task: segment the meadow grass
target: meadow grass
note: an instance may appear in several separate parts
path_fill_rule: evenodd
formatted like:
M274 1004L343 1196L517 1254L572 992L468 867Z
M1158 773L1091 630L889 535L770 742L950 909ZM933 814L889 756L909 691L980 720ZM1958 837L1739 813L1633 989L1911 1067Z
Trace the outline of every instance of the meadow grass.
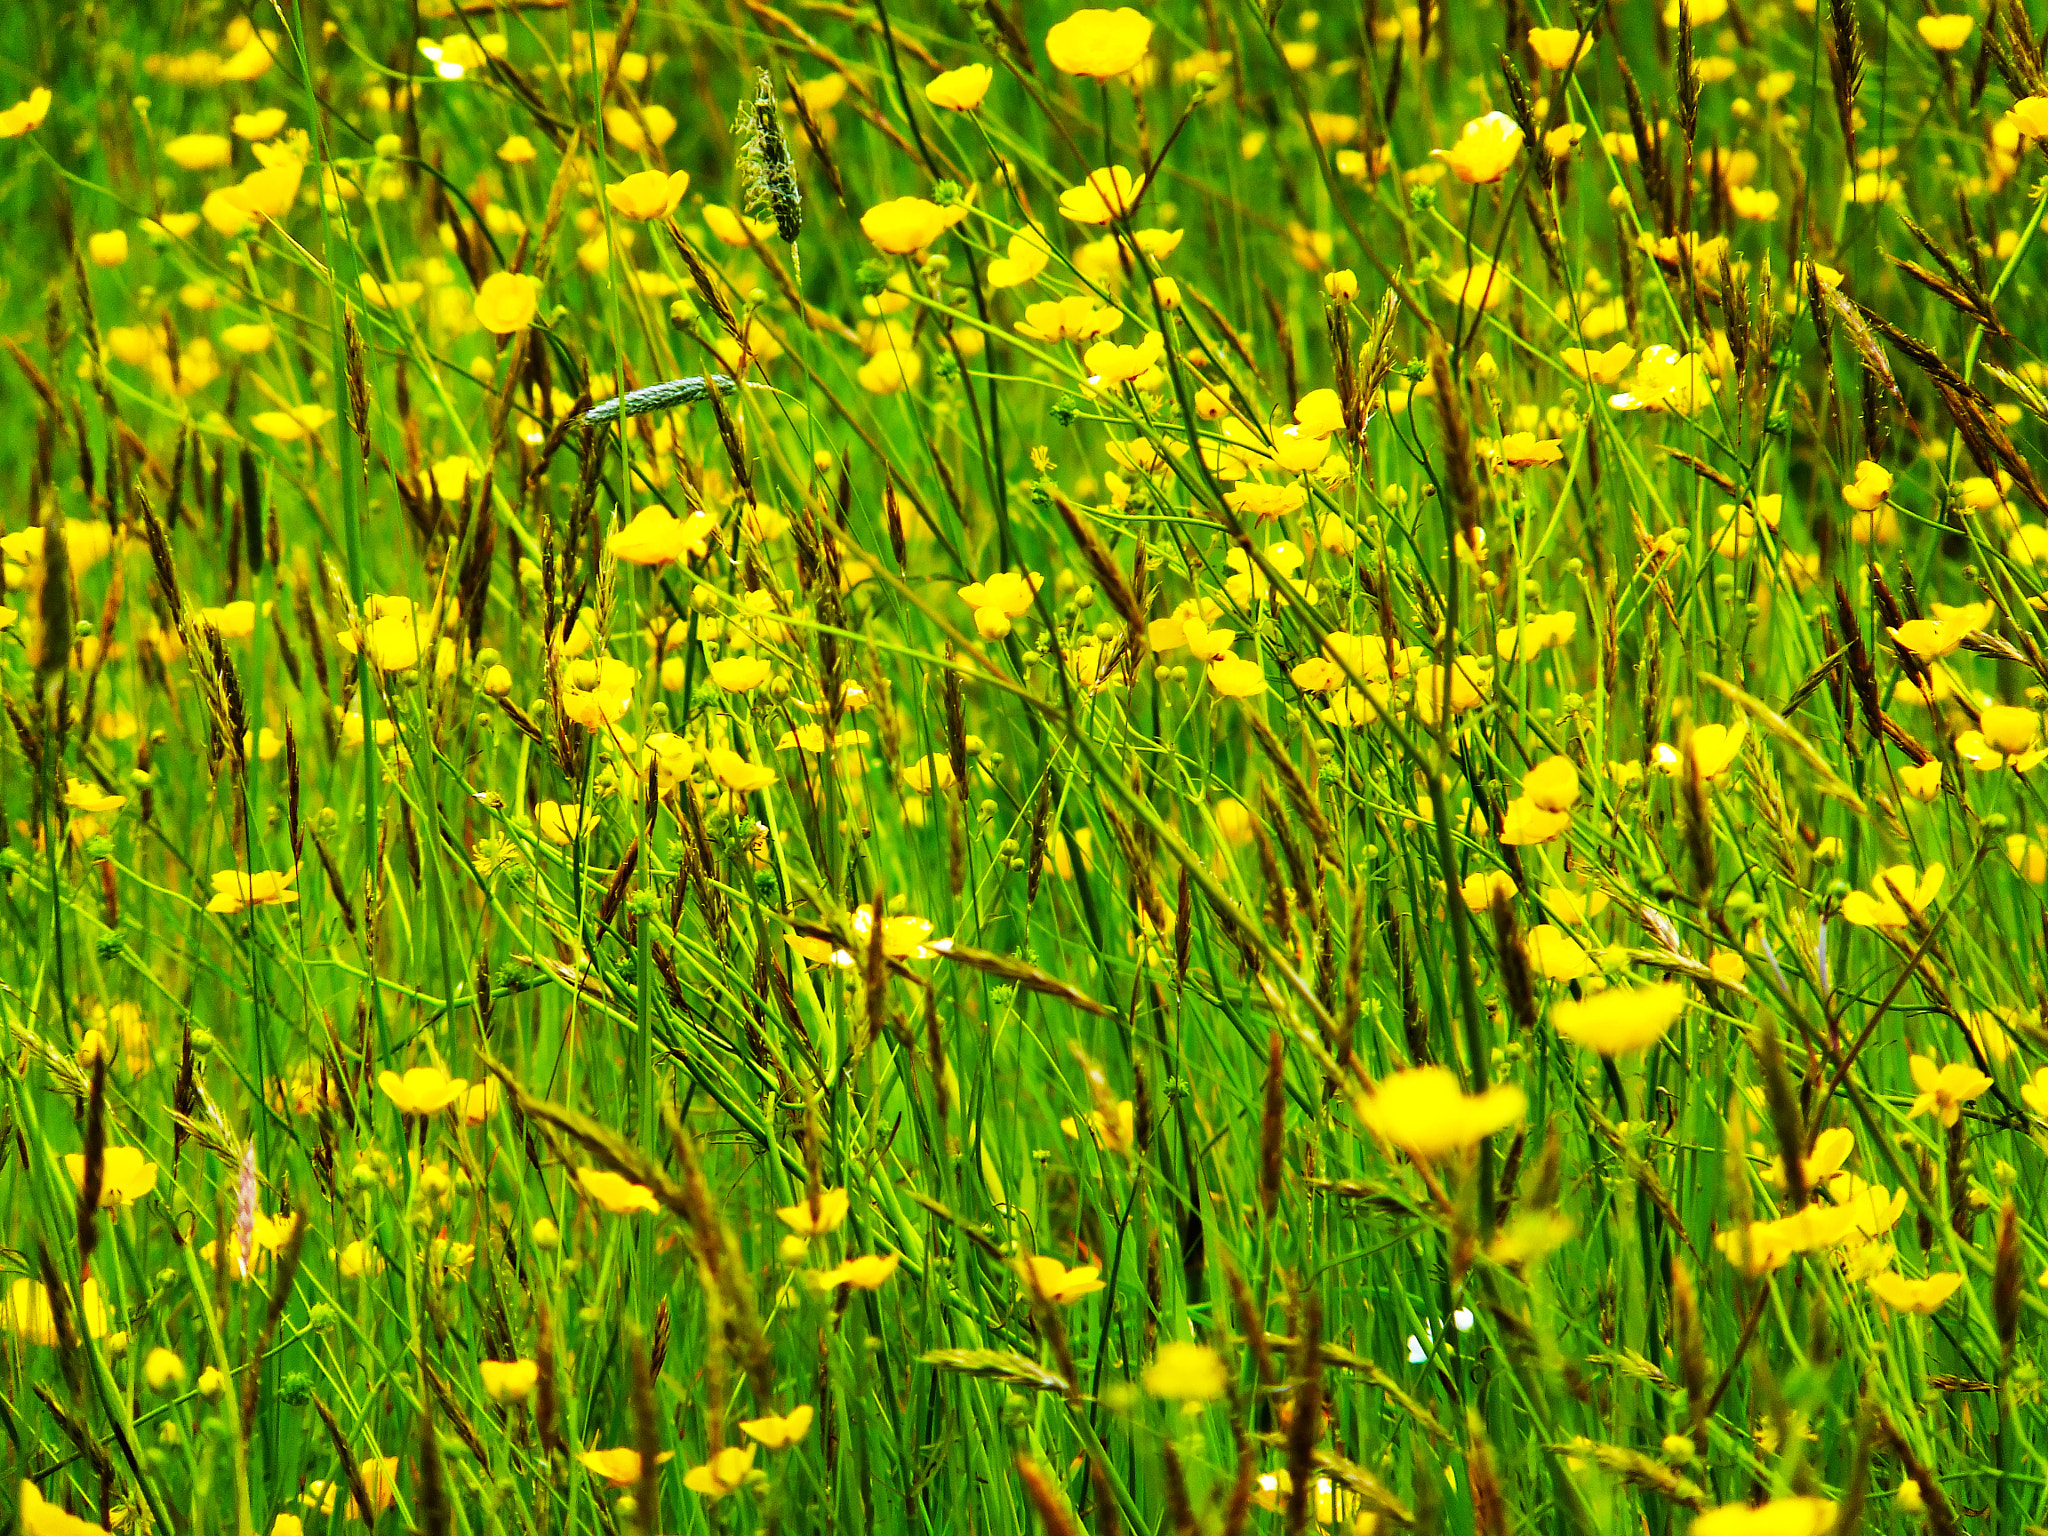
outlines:
M1797 0L1169 3L1110 13L1023 0L423 3L37 7L9 22L0 130L4 609L0 607L0 1500L25 1532L819 1532L978 1536L1611 1533L2029 1532L2044 1523L2048 853L2048 577L2040 155L2048 114L2038 5Z

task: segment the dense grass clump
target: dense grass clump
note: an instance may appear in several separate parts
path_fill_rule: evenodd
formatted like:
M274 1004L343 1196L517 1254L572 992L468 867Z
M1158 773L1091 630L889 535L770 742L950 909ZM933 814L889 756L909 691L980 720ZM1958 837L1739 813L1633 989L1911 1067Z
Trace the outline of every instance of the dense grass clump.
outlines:
M0 120L0 558L0 1501L27 1535L382 1532L1013 1536L1440 1536L2033 1532L2048 1522L2041 1320L2048 1312L2048 499L2041 219L2048 99L2040 0L1923 12L1885 0L1369 0L1351 9L1221 0L1075 12L1040 0L476 0L238 8L202 0L10 17Z

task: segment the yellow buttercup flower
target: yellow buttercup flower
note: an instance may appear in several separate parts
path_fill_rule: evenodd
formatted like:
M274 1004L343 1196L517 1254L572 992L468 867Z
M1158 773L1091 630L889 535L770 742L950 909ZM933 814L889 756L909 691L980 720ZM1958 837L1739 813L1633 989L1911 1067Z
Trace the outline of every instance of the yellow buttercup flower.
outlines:
M605 197L613 213L630 220L647 221L666 218L680 203L690 184L688 171L665 173L656 169L630 175L620 182L605 184Z
M1161 1345L1153 1360L1143 1371L1142 1384L1149 1395L1170 1401L1204 1403L1218 1401L1228 1394L1229 1380L1223 1361L1214 1349L1198 1343L1175 1341Z
M803 1440L815 1419L815 1410L808 1405L800 1405L784 1415L772 1415L739 1422L741 1431L765 1449L774 1450L786 1448Z
M777 782L779 776L775 770L749 762L738 754L725 749L714 748L705 753L705 761L721 785L736 793L751 793L765 789Z
M722 658L710 664L709 674L713 684L726 691L736 693L749 692L768 680L773 670L771 662L757 656L732 656Z
M820 1289L831 1290L843 1285L859 1289L876 1290L893 1275L901 1262L900 1255L892 1253L885 1255L865 1255L855 1257L816 1275L815 1282Z
M2048 137L2048 96L2031 95L2016 102L2004 118L2023 138L2037 138Z
M1959 1121L1963 1105L1976 1099L1992 1087L1993 1080L1973 1066L1965 1063L1949 1063L1938 1067L1930 1057L1914 1053L1909 1059L1909 1069L1918 1094L1909 1112L1911 1118L1932 1111L1946 1127L1953 1127Z
M1044 578L1035 572L1028 576L1012 571L1000 571L976 583L959 588L957 594L973 610L977 631L985 639L999 639L1009 633L1015 619L1030 611Z
M214 893L206 909L213 913L234 914L251 907L290 904L298 901L298 893L289 888L297 873L296 869L284 871L227 871L216 873L212 879Z
M1952 52L1961 49L1973 32L1975 21L1969 14L1937 14L1917 17L1916 27L1924 42L1932 49L1943 52Z
M1714 724L1698 726L1691 733L1688 749L1695 770L1703 781L1712 781L1726 774L1735 762L1747 734L1748 722L1742 721L1731 727Z
M609 535L606 548L618 559L631 564L656 566L690 558L702 558L717 527L716 519L699 510L680 520L658 503L642 508L625 527Z
M1211 688L1225 698L1244 698L1255 697L1267 691L1267 685L1262 668L1256 659L1225 655L1209 663L1206 675Z
M315 434L336 417L332 410L314 403L306 403L281 411L256 412L250 418L250 425L257 431L282 442L297 441Z
M1872 881L1870 892L1853 891L1843 900L1840 911L1844 920L1857 926L1904 927L1909 923L1908 913L1924 912L1945 883L1945 867L1939 864L1930 865L1923 873L1903 864L1880 869Z
M568 846L580 832L584 820L581 808L574 804L563 804L553 801L541 801L534 807L534 817L536 828L544 839L557 846Z
M452 1078L436 1067L424 1066L409 1069L402 1074L386 1071L379 1073L379 1088L407 1116L427 1116L437 1114L455 1104L470 1087L466 1079Z
M1106 1287L1100 1277L1100 1266L1084 1265L1070 1269L1057 1259L1035 1254L1029 1261L1030 1282L1047 1301L1068 1306Z
M1798 1253L1828 1249L1847 1241L1857 1230L1857 1213L1853 1209L1814 1204L1788 1217L1750 1223L1720 1232L1714 1239L1716 1248L1731 1262L1753 1276L1771 1273L1783 1267Z
M1551 1006L1550 1019L1559 1035L1607 1057L1644 1049L1660 1040L1685 1010L1685 989L1680 983L1664 982L1635 987L1614 987L1581 999L1563 999Z
M1124 318L1122 312L1112 307L1099 306L1091 295L1079 294L1062 299L1028 306L1024 320L1016 323L1015 330L1028 338L1045 341L1084 340L1108 334L1117 329Z
M1553 925L1542 924L1531 928L1524 936L1524 946L1531 970L1544 979L1559 982L1576 980L1598 973L1599 966L1578 941Z
M127 804L127 797L108 793L89 781L73 777L67 778L62 799L66 807L90 814L107 814Z
M21 1536L107 1536L106 1527L73 1515L58 1505L45 1501L35 1483L23 1479L19 1486L18 1517Z
M1432 1159L1473 1147L1490 1135L1522 1121L1527 1099L1519 1087L1500 1086L1472 1096L1464 1093L1451 1069L1433 1065L1394 1072L1354 1100L1354 1109L1368 1130L1392 1145L1420 1159Z
M1145 186L1144 178L1135 176L1123 166L1112 166L1092 170L1081 186L1065 190L1060 194L1059 205L1062 216L1077 222L1092 225L1105 225L1133 210Z
M1492 112L1466 123L1460 137L1450 150L1431 150L1432 157L1444 160L1458 180L1469 184L1486 184L1499 181L1518 156L1524 141L1523 129L1505 113Z
M595 661L579 660L563 668L561 702L563 716L589 730L600 731L622 719L631 708L638 670L617 658L606 657Z
M1899 645L1921 661L1933 661L1950 655L1972 636L1983 630L1993 617L1993 605L1987 601L1956 606L1934 603L1931 608L1934 618L1912 620L1895 627L1888 627L1887 632Z
M980 106L992 84L993 72L989 65L972 64L942 73L931 80L925 88L925 97L932 105L955 111L971 111Z
M1557 465L1563 458L1561 440L1556 438L1540 439L1533 432L1521 431L1504 435L1496 447L1497 464L1516 470Z
M1512 878L1502 870L1475 872L1465 878L1460 887L1461 898L1469 909L1475 912L1484 912L1490 910L1496 899L1510 900L1518 894L1518 888Z
M1618 382L1636 355L1634 348L1626 343L1617 343L1602 351L1574 348L1563 349L1560 356L1567 369L1580 378L1595 384L1610 385Z
M1536 27L1529 30L1526 40L1544 68L1554 71L1564 71L1582 59L1592 46L1592 38L1575 28L1557 27Z
M991 290L1018 286L1037 277L1047 266L1051 253L1045 235L1034 226L1028 226L1008 239L1006 256L988 261L984 275Z
M629 1490L635 1488L641 1477L642 1461L640 1453L634 1448L594 1449L578 1453L577 1459L581 1464L615 1488ZM673 1453L664 1452L656 1456L656 1464L660 1465L672 1459Z
M1065 74L1105 80L1126 74L1136 67L1148 52L1154 24L1138 11L1124 6L1115 10L1085 9L1074 12L1049 30L1044 43L1053 66Z
M0 111L0 138L18 137L34 130L40 126L47 114L52 98L49 89L37 87L24 99L5 109Z
M120 1210L153 1191L157 1182L158 1166L147 1158L143 1150L135 1147L109 1146L103 1150L99 1204L103 1208ZM69 1154L64 1160L68 1172L82 1192L85 1180L85 1157L81 1154Z
M576 1170L576 1181L581 1191L611 1215L627 1215L658 1212L660 1208L652 1190L611 1171L585 1167Z
M513 1361L484 1360L479 1362L479 1374L484 1392L494 1402L505 1404L525 1401L535 1387L538 1377L538 1365L534 1360L522 1359Z
M0 1332L11 1333L26 1343L47 1348L60 1343L55 1312L42 1282L21 1277L10 1283L0 1310ZM65 1308L71 1330L76 1334L82 1315L87 1335L95 1339L105 1337L108 1331L108 1313L98 1279L85 1279L78 1300Z
M879 250L891 255L908 255L925 249L960 222L967 215L964 206L943 207L919 197L906 196L876 205L862 215L861 230Z
M474 318L487 330L498 335L514 334L532 323L538 308L539 281L532 276L501 271L489 275L477 290L473 305Z
M1491 311L1505 301L1511 289L1510 275L1505 267L1482 258L1469 267L1457 269L1435 279L1442 297L1467 309Z
M1892 1311L1918 1315L1928 1315L1939 1309L1962 1285L1964 1276L1957 1272L1936 1273L1918 1281L1903 1276L1888 1268L1870 1276L1866 1283L1871 1292Z
M1761 1505L1726 1505L1699 1515L1690 1525L1690 1536L1823 1536L1835 1523L1836 1506L1831 1501L1811 1497L1776 1499Z
M743 1447L727 1447L713 1455L707 1463L692 1468L684 1475L684 1484L689 1490L712 1500L720 1499L740 1488L753 1468L755 1446L748 1445Z
M188 134L171 139L161 146L164 156L177 166L188 171L195 171L220 168L229 164L232 154L232 141L225 136L214 134Z
M850 1197L847 1189L820 1189L815 1206L807 1199L790 1206L777 1209L776 1216L797 1235L805 1237L828 1235L841 1227L850 1209Z

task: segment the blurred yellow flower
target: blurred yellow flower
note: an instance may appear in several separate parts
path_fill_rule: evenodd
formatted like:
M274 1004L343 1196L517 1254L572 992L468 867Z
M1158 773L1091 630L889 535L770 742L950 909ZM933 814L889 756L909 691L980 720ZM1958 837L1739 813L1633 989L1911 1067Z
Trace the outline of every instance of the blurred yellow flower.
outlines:
M1694 728L1689 738L1688 749L1694 769L1703 781L1711 781L1727 773L1734 763L1746 738L1748 721L1744 720L1731 727L1715 724L1702 725Z
M539 282L533 276L500 271L489 275L476 292L473 308L476 321L493 334L510 335L530 325L538 309Z
M739 1422L739 1427L743 1433L766 1449L773 1450L786 1448L803 1440L814 1420L815 1410L808 1405L800 1405L784 1415L771 1415Z
M212 878L213 894L206 909L213 913L236 914L250 907L291 904L298 900L298 893L289 888L297 874L296 868L282 872L267 870L247 873L233 870L216 873Z
M427 1116L440 1113L460 1099L470 1086L466 1079L452 1078L439 1068L423 1066L409 1069L402 1074L389 1071L380 1072L378 1080L380 1089L406 1116Z
M503 1361L485 1359L479 1362L479 1374L484 1392L492 1401L502 1404L522 1402L530 1395L538 1380L538 1364L530 1359Z
M232 118L230 126L234 136L251 141L269 140L283 129L287 120L287 112L281 108L268 108L251 113L238 113Z
M1661 1040L1685 1009L1685 988L1679 983L1663 982L1635 987L1613 987L1582 999L1563 999L1551 1006L1550 1019L1559 1035L1606 1057L1640 1050Z
M1083 340L1109 334L1118 328L1124 318L1122 312L1112 307L1100 306L1090 294L1077 294L1059 300L1030 305L1026 308L1025 320L1016 323L1015 330L1031 339L1044 341Z
M1940 1308L1963 1283L1963 1274L1956 1272L1936 1273L1924 1279L1909 1279L1888 1268L1870 1276L1866 1283L1871 1292L1892 1311L1909 1314L1928 1315Z
M38 86L24 99L5 109L0 111L0 139L21 136L39 127L45 118L52 99L50 91Z
M630 1491L638 1484L642 1469L642 1457L636 1449L622 1448L594 1449L578 1453L578 1461L613 1487ZM672 1459L674 1453L662 1452L655 1458L657 1466Z
M577 1170L575 1177L581 1191L611 1215L627 1215L659 1212L660 1206L651 1189L632 1181L613 1171L584 1167Z
M1393 1072L1353 1101L1355 1111L1368 1130L1385 1141L1419 1159L1431 1159L1473 1147L1488 1136L1522 1121L1527 1099L1519 1087L1499 1086L1474 1095L1464 1093L1455 1074L1447 1067L1431 1065Z
M107 1536L106 1527L73 1515L58 1505L45 1501L34 1482L24 1480L19 1484L18 1519L21 1536Z
M252 355L267 350L275 336L270 326L262 324L238 324L224 328L220 339L230 350L243 355Z
M1524 936L1524 945L1531 969L1543 979L1560 982L1576 980L1598 973L1599 966L1576 939L1552 925L1542 924L1531 928Z
M751 691L767 681L773 670L771 663L759 656L727 656L711 663L709 673L712 682L725 691L739 693Z
M228 166L232 155L232 141L226 136L214 134L188 134L171 139L162 146L163 154L177 166L188 171L215 169Z
M280 441L291 442L313 435L334 419L335 413L324 406L310 403L291 407L284 411L256 412L250 418L250 424L256 431Z
M424 284L417 281L382 281L367 273L361 273L358 280L366 302L372 307L382 309L403 308L417 301L424 292Z
M736 753L722 748L714 748L705 753L705 761L718 781L728 790L743 794L765 789L777 782L779 775L773 769L751 763Z
M1852 508L1861 511L1871 511L1888 498L1893 484L1893 476L1889 471L1873 461L1865 459L1859 462L1855 469L1853 481L1842 485L1843 500Z
M27 1344L49 1347L60 1343L55 1314L43 1283L25 1277L12 1281L6 1293L4 1309L0 1309L0 1332L11 1333ZM65 1309L71 1331L76 1335L81 1312L90 1338L104 1338L107 1333L108 1314L98 1279L85 1279L75 1304L67 1295Z
M127 797L108 793L89 781L73 777L67 778L62 800L67 807L89 814L107 814L127 804Z
M1222 1359L1212 1347L1193 1342L1173 1341L1160 1346L1153 1360L1142 1373L1142 1384L1148 1394L1165 1400L1183 1402L1215 1402L1228 1395L1229 1379Z
M1774 1500L1760 1505L1726 1505L1699 1515L1690 1525L1690 1536L1823 1536L1835 1523L1836 1505L1829 1501L1808 1496Z
M1611 385L1620 379L1635 356L1635 349L1626 343L1617 343L1603 351L1574 348L1563 349L1560 356L1567 369L1579 378L1596 384Z
M901 1261L899 1254L892 1253L885 1255L866 1255L853 1257L830 1269L818 1273L814 1281L820 1289L831 1290L843 1285L866 1290L876 1290L895 1273Z
M743 1447L727 1447L715 1453L707 1463L689 1469L684 1476L684 1487L713 1501L722 1498L740 1488L753 1468L755 1446L748 1445Z
M809 1199L776 1210L777 1217L796 1234L805 1237L828 1235L838 1230L850 1210L850 1197L847 1190L840 1188L819 1190L815 1210Z

